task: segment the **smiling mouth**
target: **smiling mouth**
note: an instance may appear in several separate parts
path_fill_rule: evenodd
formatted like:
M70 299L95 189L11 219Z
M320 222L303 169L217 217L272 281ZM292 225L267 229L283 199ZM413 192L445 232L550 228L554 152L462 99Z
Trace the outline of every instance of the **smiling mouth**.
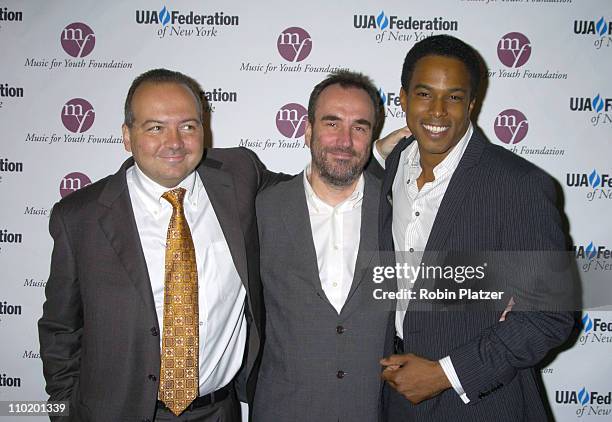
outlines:
M170 162L177 162L181 161L186 157L183 155L177 155L179 156L174 156L160 157L162 160Z
M443 126L426 124L422 124L423 127L429 132L433 134L438 134L442 133L446 131L451 127L449 126Z

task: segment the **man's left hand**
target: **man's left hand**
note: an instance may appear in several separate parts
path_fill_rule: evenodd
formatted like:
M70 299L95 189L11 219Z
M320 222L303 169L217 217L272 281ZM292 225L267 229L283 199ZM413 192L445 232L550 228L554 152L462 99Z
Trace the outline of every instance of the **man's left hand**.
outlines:
M379 361L385 368L382 373L382 378L407 399L414 404L417 404L433 397L445 390L451 387L451 383L446 376L439 362L426 359L413 354L403 354L401 355L392 355Z

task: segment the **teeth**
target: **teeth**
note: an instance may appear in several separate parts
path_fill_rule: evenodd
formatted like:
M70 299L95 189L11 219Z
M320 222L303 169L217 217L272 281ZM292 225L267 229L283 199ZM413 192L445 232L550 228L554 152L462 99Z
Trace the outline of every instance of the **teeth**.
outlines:
M431 132L436 133L440 133L444 131L448 130L449 127L447 126L436 126L423 124L424 128Z

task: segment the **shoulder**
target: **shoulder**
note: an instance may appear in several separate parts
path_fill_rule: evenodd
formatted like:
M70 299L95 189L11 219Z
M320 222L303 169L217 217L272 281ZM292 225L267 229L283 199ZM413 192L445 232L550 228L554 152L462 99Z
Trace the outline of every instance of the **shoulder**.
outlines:
M257 207L262 208L272 206L276 207L291 200L295 195L304 194L303 179L303 173L298 174L290 177L289 179L283 180L276 184L258 193L256 200Z
M205 151L205 160L213 160L225 166L232 167L248 165L248 164L252 165L259 161L256 154L252 151L243 147L233 147L229 148L210 148Z
M501 146L492 144L487 141L482 154L481 162L486 170L491 174L493 180L497 182L506 182L515 186L526 181L539 181L543 183L548 183L552 181L549 175L543 170L531 162Z
M96 203L98 199L112 177L116 177L116 175L109 175L87 186L81 188L71 193L54 205L54 210L60 210L64 213L72 213L81 211L90 206Z

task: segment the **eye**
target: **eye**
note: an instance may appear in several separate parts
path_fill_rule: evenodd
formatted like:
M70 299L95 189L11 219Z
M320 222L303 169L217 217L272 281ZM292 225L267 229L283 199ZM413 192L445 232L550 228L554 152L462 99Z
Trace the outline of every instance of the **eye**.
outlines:
M148 128L147 131L152 132L158 132L162 130L161 126L157 125L156 125Z
M418 91L420 92L416 92L416 96L423 98L428 98L430 96L428 92L422 91Z
M184 124L182 127L183 130L188 130L190 131L195 129L195 126L192 124Z
M452 95L449 97L451 101L458 102L464 101L463 100L464 97L460 95Z
M326 126L331 127L336 127L337 125L338 124L334 121L328 121L326 124Z

